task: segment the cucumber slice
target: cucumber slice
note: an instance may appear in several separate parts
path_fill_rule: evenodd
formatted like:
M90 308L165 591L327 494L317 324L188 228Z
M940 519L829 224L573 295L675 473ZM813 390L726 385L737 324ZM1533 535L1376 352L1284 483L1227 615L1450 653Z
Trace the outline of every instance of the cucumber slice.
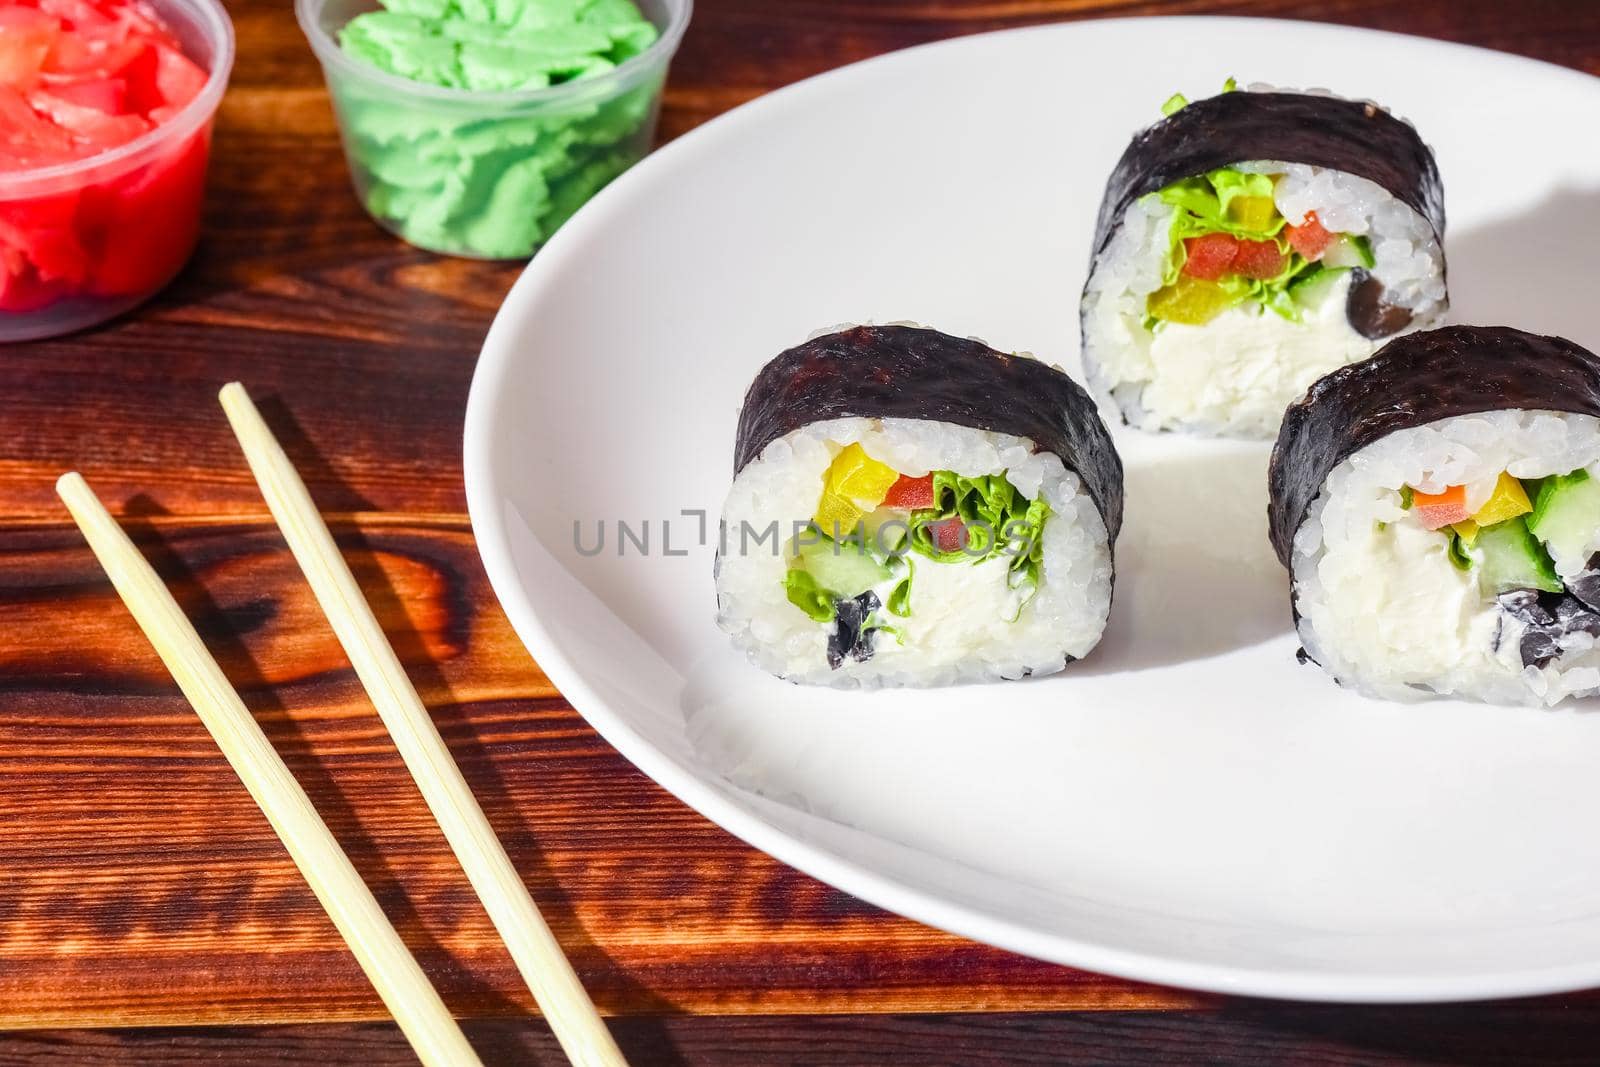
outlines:
M1544 548L1533 535L1522 517L1517 517L1480 530L1472 552L1479 564L1479 582L1485 593L1490 596L1518 589L1536 589L1549 592L1562 592L1563 587Z
M1600 527L1600 481L1590 477L1582 468L1568 474L1545 479L1539 488L1533 511L1527 520L1529 530L1549 547L1551 553L1571 559L1581 555Z
M1331 290L1337 285L1340 278L1349 272L1349 268L1339 267L1324 267L1303 276L1290 285L1289 294L1297 305L1306 308L1318 307Z
M880 563L854 543L840 543L825 538L799 547L797 565L809 573L817 585L841 599L850 599L877 586L891 577L892 571L888 565Z
M1319 262L1329 268L1351 268L1356 267L1371 268L1376 263L1368 239L1363 236L1342 235L1325 250Z

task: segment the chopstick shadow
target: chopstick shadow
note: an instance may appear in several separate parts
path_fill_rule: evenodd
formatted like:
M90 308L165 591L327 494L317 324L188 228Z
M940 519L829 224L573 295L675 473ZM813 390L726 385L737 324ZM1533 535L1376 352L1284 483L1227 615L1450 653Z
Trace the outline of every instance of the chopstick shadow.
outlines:
M501 769L502 761L518 758L516 752L485 735L486 727L465 713L473 706L460 702L436 662L422 654L427 645L423 633L411 623L405 602L377 561L379 551L394 553L392 545L379 549L358 529L337 530L335 538L431 714L446 744L471 785L489 821L555 935L592 995L603 990L602 1003L610 1001L651 1017L673 1013L673 1004L637 981L586 931L569 896L556 878L535 830L528 824ZM656 1063L679 1063L677 1056L662 1058L672 1048L664 1026L653 1029L632 1017L626 1034L617 1031L618 1042L637 1045ZM522 1014L519 1006L501 998L507 1014ZM453 604L453 611L472 613L472 603ZM458 589L465 585L465 576L450 574ZM470 632L460 633L463 649Z
M378 510L374 504L350 485L326 459L280 397L272 395L252 399L262 417L308 487L322 513L354 513ZM245 463L241 454L239 464Z
M229 610L213 599L194 571L151 519L171 513L142 493L123 504L121 523L160 575L274 747L295 776L372 891L390 921L448 1000L464 1000L496 1010L515 1011L515 1004L459 963L445 945L433 937L376 838L367 830L344 789L316 753L315 743L294 719L242 639L269 622L275 606L269 601L255 601Z
M591 994L603 992L599 1002L626 1006L631 1016L627 1029L612 1028L625 1053L669 1065L683 1063L664 1026L649 1017L674 1013L673 1004L635 980L586 930L567 892L560 885L533 828L528 824L501 769L502 761L518 759L516 749L497 745L470 716L430 652L429 641L380 562L380 555L408 554L407 546L376 545L364 530L339 523L333 529L335 539L447 745L546 920ZM451 956L449 949L429 936L372 839L361 832L352 808L320 767L302 780L321 808L323 795L332 796L343 817L335 829L407 943L428 953L425 964L448 1001L470 1001L477 1010L504 1017L525 1017L524 1006L475 976ZM372 505L343 481L277 396L258 399L258 409L325 513L372 510ZM440 575L447 584L448 642L458 655L469 649L477 607L471 588L487 588L481 575L463 573L454 559L411 552L412 558ZM317 763L311 748L290 723L284 735L272 737L275 745L294 748L301 759L293 767ZM536 1062L543 1046L530 1041L523 1062ZM356 836L347 839L341 827L351 826Z

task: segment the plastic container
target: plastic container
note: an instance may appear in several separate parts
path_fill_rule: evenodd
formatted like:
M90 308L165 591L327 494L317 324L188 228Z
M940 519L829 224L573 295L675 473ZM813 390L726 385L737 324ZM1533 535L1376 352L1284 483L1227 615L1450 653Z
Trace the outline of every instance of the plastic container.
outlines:
M521 259L532 255L566 219L610 180L644 156L653 142L662 83L691 14L692 0L637 0L641 11L661 33L647 49L603 74L531 90L483 92L425 84L390 74L345 54L337 42L338 31L354 16L378 8L374 0L296 0L297 17L324 69L357 196L380 225L413 245L443 253L483 259Z
M192 61L210 73L202 91L171 119L126 144L82 160L16 172L0 172L0 343L55 336L95 325L147 300L170 282L191 255L198 237L212 123L230 74L234 52L234 28L218 0L148 0Z

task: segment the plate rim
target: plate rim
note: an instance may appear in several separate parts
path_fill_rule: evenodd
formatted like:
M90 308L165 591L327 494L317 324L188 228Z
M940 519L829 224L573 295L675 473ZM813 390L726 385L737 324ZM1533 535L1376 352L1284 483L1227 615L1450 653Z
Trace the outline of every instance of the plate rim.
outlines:
M1321 971L1303 968L1265 969L1200 961L1048 932L947 899L808 842L742 808L660 751L600 697L564 653L518 578L490 479L495 388L514 362L514 346L507 342L509 309L530 302L545 276L554 274L591 231L601 230L612 203L707 140L762 121L766 114L832 80L859 76L862 69L901 62L908 54L973 46L973 42L1014 35L1070 33L1088 26L1165 24L1176 31L1187 25L1295 25L1307 33L1329 36L1400 38L1412 45L1536 67L1542 76L1563 75L1593 93L1600 80L1579 70L1518 54L1407 33L1293 19L1214 15L1076 19L958 36L899 49L822 72L759 96L715 117L657 149L582 207L526 266L502 302L480 348L470 388L463 432L463 474L469 519L475 543L494 594L530 657L584 720L635 767L685 805L750 846L807 875L884 910L958 936L1056 965L1201 992L1335 1003L1434 1003L1554 994L1600 985L1600 961L1511 971L1383 973Z

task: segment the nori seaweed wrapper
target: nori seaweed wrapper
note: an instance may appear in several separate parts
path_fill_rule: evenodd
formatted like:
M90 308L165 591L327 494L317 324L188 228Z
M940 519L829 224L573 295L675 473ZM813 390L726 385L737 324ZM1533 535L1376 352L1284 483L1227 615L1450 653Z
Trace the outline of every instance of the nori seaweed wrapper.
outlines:
M1373 104L1298 93L1231 91L1193 102L1135 135L1109 179L1098 217L1090 265L1104 251L1130 204L1177 181L1241 162L1263 160L1306 164L1338 170L1372 180L1427 219L1440 242L1446 229L1442 187L1434 156L1411 126Z
M859 326L819 337L781 353L762 368L746 394L737 429L734 466L736 475L771 442L811 423L846 417L917 419L942 422L1029 438L1041 449L1056 454L1082 481L1104 520L1110 542L1114 542L1121 525L1124 492L1122 464L1109 433L1088 393L1068 376L1034 359L1004 354L976 341L953 337L934 330L903 326Z
M1269 528L1273 546L1284 567L1291 567L1294 536L1332 469L1358 450L1390 434L1456 416L1510 409L1547 410L1600 417L1600 358L1572 341L1507 328L1458 325L1404 335L1390 342L1369 359L1334 371L1313 384L1304 398L1287 408L1269 468Z

